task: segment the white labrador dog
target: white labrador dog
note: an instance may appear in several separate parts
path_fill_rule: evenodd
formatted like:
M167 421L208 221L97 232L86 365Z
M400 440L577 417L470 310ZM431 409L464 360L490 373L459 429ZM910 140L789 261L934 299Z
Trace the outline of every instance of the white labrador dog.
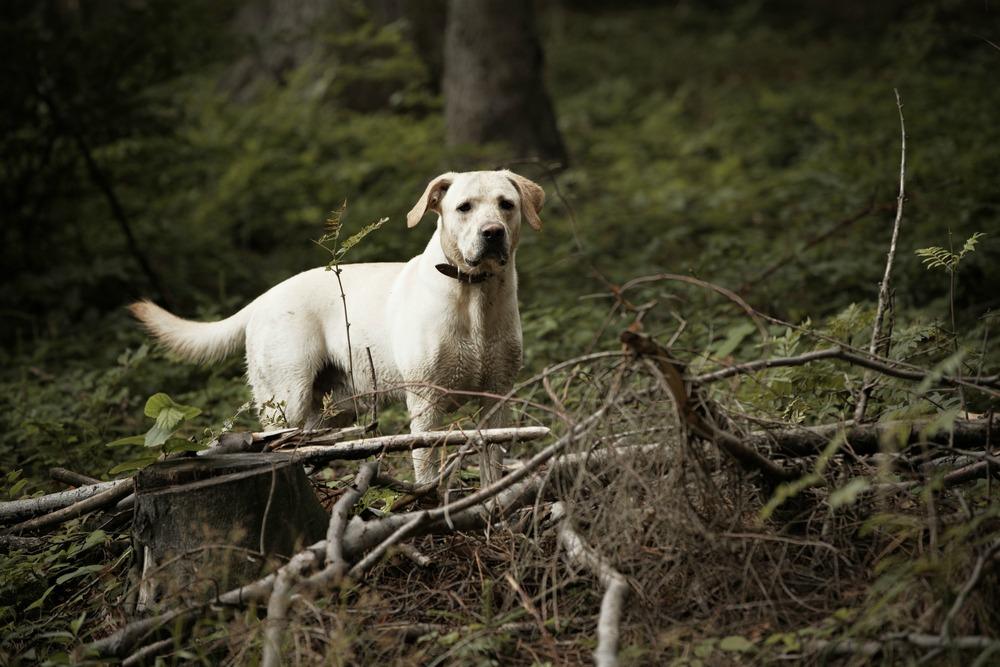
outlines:
M248 379L261 421L267 424L285 420L289 425L315 427L323 421L323 398L330 393L335 400L375 391L366 349L371 351L379 394L385 398L405 398L413 433L437 427L445 411L469 396L446 394L451 391L503 394L510 390L522 361L522 336L518 309L515 258L522 220L537 230L545 195L540 185L507 170L443 174L433 180L407 216L408 227L414 227L429 210L438 214L437 228L423 252L405 263L342 264L341 278L347 304L354 377L351 385L348 341L340 290L334 273L322 267L303 272L273 287L230 318L210 323L184 320L145 300L131 305L131 312L162 345L188 361L207 363L218 361L245 346ZM419 483L430 481L437 475L432 451L413 451L414 476ZM493 448L482 466L485 484L499 473L498 452ZM504 420L499 409L490 426ZM479 398L486 409L493 399Z

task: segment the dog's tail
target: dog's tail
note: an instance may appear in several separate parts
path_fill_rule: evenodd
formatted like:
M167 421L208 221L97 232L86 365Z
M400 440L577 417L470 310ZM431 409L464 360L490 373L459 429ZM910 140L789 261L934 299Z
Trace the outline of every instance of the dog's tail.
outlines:
M241 349L245 343L245 330L250 315L252 303L227 319L214 322L199 322L186 320L176 316L148 300L143 300L128 306L131 313L157 341L167 349L188 361L209 364L219 361Z

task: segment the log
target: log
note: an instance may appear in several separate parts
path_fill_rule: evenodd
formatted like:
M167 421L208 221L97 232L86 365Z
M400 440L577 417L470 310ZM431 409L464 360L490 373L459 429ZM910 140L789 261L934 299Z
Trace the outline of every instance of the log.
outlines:
M191 457L160 462L141 471L137 476L133 535L140 581L138 608L145 611L167 596L205 599L254 579L276 566L276 562L325 537L328 518L299 462L290 454L232 454L223 456Z
M776 452L792 457L804 457L818 455L841 430L846 430L846 442L854 453L861 455L873 454L881 451L882 443L894 438L904 447L921 443L921 433L933 422L933 418L911 420L902 420L860 424L851 423L777 429L755 432L746 437L746 444L756 449L772 448ZM942 428L925 438L925 442L944 445L953 444L957 447L973 449L983 448L990 435L1000 436L1000 415L992 419L966 420L955 420L951 431Z

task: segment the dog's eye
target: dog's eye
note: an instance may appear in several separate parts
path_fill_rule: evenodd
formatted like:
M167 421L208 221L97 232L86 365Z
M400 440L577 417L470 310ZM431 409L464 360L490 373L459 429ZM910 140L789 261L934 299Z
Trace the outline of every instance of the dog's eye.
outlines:
M457 207L457 210L463 213L471 211L472 206L470 202L464 202Z
M506 210L510 210L514 209L514 203L511 201L505 199L501 199L499 205L501 209Z

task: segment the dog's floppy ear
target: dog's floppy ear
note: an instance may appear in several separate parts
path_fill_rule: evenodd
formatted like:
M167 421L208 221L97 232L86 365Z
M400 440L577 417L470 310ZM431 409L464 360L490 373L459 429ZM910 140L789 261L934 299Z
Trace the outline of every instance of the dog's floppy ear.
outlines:
M541 229L542 224L538 214L542 210L545 200L545 193L542 187L529 179L509 171L505 170L505 175L514 185L520 195L522 206L522 213L530 226L537 231Z
M427 186L423 194L406 216L408 228L411 228L418 224L428 210L432 210L440 214L440 203L446 191L453 181L454 172L447 172L432 180Z

